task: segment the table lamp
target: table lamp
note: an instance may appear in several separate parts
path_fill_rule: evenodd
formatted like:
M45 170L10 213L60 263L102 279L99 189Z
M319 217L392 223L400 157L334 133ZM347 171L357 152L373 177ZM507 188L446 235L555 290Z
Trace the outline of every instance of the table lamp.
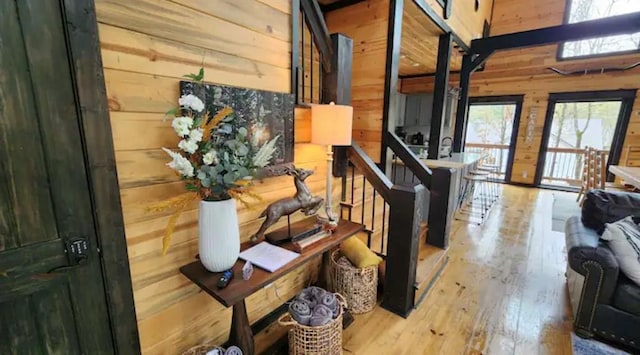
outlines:
M311 128L311 144L326 145L327 149L326 153L327 157L327 174L325 212L327 216L327 223L333 226L337 225L337 216L333 214L331 197L332 195L332 173L333 153L332 148L334 145L339 146L350 146L352 142L352 133L353 107L344 105L337 105L332 102L329 104L322 104L312 105L311 112L312 127Z

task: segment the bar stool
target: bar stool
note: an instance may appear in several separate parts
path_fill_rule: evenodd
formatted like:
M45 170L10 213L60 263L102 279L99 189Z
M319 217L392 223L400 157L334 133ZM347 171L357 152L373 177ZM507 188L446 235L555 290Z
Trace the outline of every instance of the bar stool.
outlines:
M477 170L489 172L488 179L488 183L490 187L492 203L497 201L500 195L499 176L498 174L500 169L498 165L488 164L481 164L477 166Z
M483 224L487 217L490 206L488 186L488 175L479 171L471 171L463 177L465 181L462 206L455 218L459 220L462 220L474 223L479 225ZM469 218L466 219L459 216L459 214L467 215ZM473 220L473 218L479 218L479 220Z

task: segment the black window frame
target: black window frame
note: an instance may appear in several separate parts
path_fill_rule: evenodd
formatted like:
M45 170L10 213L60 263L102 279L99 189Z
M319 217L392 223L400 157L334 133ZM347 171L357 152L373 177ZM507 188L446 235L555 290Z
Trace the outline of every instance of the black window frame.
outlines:
M564 48L566 41L558 42L556 54L556 59L558 62L562 61L577 60L597 58L617 56L640 53L640 44L636 50L626 50L613 52L599 53L589 54L576 56L566 57L562 56ZM565 8L563 18L563 24L569 24L571 5L573 0L565 0Z

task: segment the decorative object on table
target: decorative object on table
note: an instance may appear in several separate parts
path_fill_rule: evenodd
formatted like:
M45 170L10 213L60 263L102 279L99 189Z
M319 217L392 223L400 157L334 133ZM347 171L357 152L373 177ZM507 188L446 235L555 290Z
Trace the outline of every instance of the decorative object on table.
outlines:
M254 270L252 265L250 261L246 261L242 268L243 281L244 279L245 281L250 279L252 275Z
M324 200L318 196L313 196L305 183L305 179L312 175L315 171L292 167L285 170L287 175L293 176L296 189L296 193L293 197L280 199L270 204L260 215L260 217L266 217L258 231L251 238L252 243L264 239L264 234L269 227L274 224L283 216L288 216L299 210L308 216L315 214L322 204Z
M234 276L233 270L229 268L229 270L224 271L220 277L220 278L217 283L217 287L220 289L225 288L233 278Z
M251 264L259 267L270 272L274 272L293 260L300 256L300 254L271 244L265 241L253 246L239 254L239 257L243 260L251 262Z
M304 239L321 231L324 227L316 221L318 220L312 216L293 223L289 223L285 226L265 234L266 240L273 244L278 245L288 242L295 242Z
M233 110L235 117L233 121L228 122L220 129L230 131L236 131L242 128L246 130L251 149L255 151L267 143L278 137L275 143L273 158L262 170L262 174L268 176L277 176L286 174L286 168L291 167L294 157L294 95L289 93L282 93L204 83L200 80L188 81L181 81L180 86L182 96L191 94L199 98L204 103L205 111L216 112L228 106Z
M313 234L301 239L292 241L293 249L297 252L302 253L306 249L312 246L326 238L332 235L332 231L327 229L323 229Z
M326 193L325 210L326 218L321 221L332 228L337 227L338 218L332 211L333 207L331 198L332 194L332 171L333 155L332 146L349 146L352 142L353 107L344 105L335 105L333 102L327 105L312 105L312 132L311 143L327 146L327 174Z
M302 291L289 305L289 312L280 317L278 321L280 325L291 326L289 333L289 354L299 355L306 354L342 354L342 327L343 309L347 304L342 295L328 292L321 288L312 286Z
M331 261L331 270L333 291L344 296L352 314L359 314L366 313L373 310L377 303L378 269L378 265L370 265L363 268L357 268L339 251L333 251Z
M174 115L171 125L181 139L177 146L181 149L177 152L166 148L162 148L173 160L166 165L174 169L184 182L188 192L161 202L148 209L157 211L171 208L175 210L169 221L163 240L163 255L168 250L171 236L181 212L193 201L200 199L199 222L199 259L208 271L220 272L231 268L237 259L240 247L239 230L236 207L236 200L249 208L248 198L260 200L251 190L253 178L258 175L259 171L270 164L274 155L278 149L276 145L281 136L270 136L268 141L259 140L261 145L255 146L255 134L238 124L239 117L231 107L212 106L216 111L209 111L201 99L191 94L185 94L178 99L180 107L166 113ZM187 75L193 80L202 81L205 72L201 69L199 73Z

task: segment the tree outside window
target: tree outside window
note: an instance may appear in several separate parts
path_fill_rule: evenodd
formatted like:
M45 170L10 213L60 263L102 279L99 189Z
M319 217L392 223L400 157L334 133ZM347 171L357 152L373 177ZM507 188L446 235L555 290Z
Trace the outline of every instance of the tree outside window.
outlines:
M566 42L561 45L561 58L581 57L602 54L636 51L640 49L640 32L636 33L596 38L578 41ZM599 19L636 12L640 12L640 0L567 0L570 1L568 23L576 23L591 20Z

